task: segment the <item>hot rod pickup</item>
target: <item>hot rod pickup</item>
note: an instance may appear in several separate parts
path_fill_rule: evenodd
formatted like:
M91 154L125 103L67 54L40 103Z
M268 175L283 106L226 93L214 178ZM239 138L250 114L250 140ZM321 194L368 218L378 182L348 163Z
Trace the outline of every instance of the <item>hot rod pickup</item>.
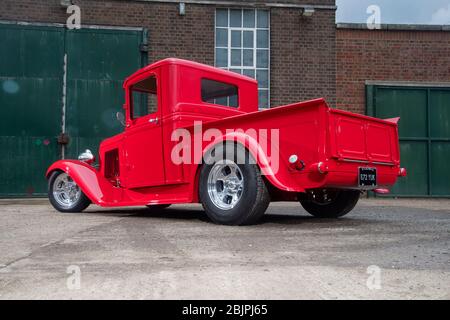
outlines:
M117 116L124 126L123 132L102 142L99 148L98 163L94 165L95 157L88 149L75 160L60 160L51 165L47 172L49 201L60 212L80 212L93 203L105 207L130 206L147 206L155 210L181 203L201 203L210 219L216 223L231 225L255 224L263 214L271 201L299 201L305 210L314 216L324 218L335 218L345 215L355 207L362 191L367 190L384 193L407 171L400 167L397 119L383 120L330 108L322 98L258 111L258 86L254 79L224 70L193 62L170 58L152 64L138 71L124 81L125 94L124 114L119 112Z

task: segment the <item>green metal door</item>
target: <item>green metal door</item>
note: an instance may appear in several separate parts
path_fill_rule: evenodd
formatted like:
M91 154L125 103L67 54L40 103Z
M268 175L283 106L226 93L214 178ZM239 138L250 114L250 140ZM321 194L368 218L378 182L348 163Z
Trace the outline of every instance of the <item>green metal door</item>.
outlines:
M101 140L116 134L123 130L122 125L116 120L116 113L123 110L124 96L122 85L124 79L132 73L139 69L145 61L145 57L140 53L140 46L145 38L142 32L132 30L83 29L67 31L66 43L67 61L67 92L65 124L65 130L69 137L69 143L66 149L65 158L74 158L87 148L96 154Z
M408 173L407 177L401 178L393 189L391 195L398 196L419 196L446 197L450 196L450 167L446 163L450 156L450 88L379 86L367 86L367 113L376 117L385 118L400 117L399 128L401 159L401 165L407 169Z
M0 197L33 196L45 195L47 186L45 172L49 165L63 156L67 158L75 158L84 148L90 148L96 153L99 140L122 131L121 125L115 119L115 113L121 109L124 100L121 85L125 77L140 68L145 61L145 53L141 52L140 47L146 40L146 33L140 29L131 29L125 30L92 28L70 31L59 25L50 26L36 25L0 24L0 106ZM63 131L69 135L69 144L65 146L58 145L57 138Z
M27 195L35 195L44 194L46 189L45 171L49 165L60 157L59 147L55 139L61 131L61 102L63 70L62 71L64 48L64 32L62 28L25 26L0 24L0 166L0 195L4 197Z

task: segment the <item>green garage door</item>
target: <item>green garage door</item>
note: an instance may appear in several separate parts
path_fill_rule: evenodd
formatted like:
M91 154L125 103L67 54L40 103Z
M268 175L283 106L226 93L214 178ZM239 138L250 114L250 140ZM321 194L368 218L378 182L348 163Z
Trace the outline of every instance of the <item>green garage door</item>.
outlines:
M45 171L49 164L59 158L60 151L56 139L61 130L61 99L63 74L64 38L64 32L62 28L7 25L0 25L0 160L0 196L14 196L26 194L44 193L46 186L46 182L44 178Z
M67 30L61 26L41 26L6 24L0 24L0 125L0 197L29 196L37 196L46 194L45 171L50 164L64 155L68 158L74 158L82 150L88 147L96 152L99 141L105 137L118 133L122 128L115 118L115 113L121 110L124 99L121 84L125 77L139 68L145 63L145 55L139 50L146 37L142 30L125 30L90 28L79 30ZM63 131L69 136L68 145L58 145L58 137Z
M66 38L67 66L67 98L65 124L69 140L66 150L65 158L74 158L88 147L93 153L97 153L99 141L116 134L122 130L122 125L116 120L116 113L123 110L124 96L122 85L125 78L138 69L145 63L145 56L140 54L140 46L143 40L143 32L130 31L81 29L83 30L68 31Z
M392 190L392 195L399 196L425 196L450 197L450 167L447 162L450 157L450 88L412 87L367 86L367 114L382 118L402 117L399 123L399 129L401 156L401 163L403 167L407 168L408 176L400 179L396 186Z

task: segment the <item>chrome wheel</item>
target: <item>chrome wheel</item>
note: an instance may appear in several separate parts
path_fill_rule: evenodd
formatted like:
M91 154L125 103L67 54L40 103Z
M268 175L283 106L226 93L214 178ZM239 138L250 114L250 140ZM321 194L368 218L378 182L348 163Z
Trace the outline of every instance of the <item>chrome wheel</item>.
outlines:
M78 186L72 179L72 178L65 173L60 173L56 178L53 184L53 188L52 192L55 200L60 206L66 209L70 209L76 205L81 196L81 190Z
M212 168L208 176L207 185L208 194L213 204L217 207L223 210L229 210L235 207L240 200L242 196L244 184L244 177L239 167L235 162L228 160L224 160L216 163Z

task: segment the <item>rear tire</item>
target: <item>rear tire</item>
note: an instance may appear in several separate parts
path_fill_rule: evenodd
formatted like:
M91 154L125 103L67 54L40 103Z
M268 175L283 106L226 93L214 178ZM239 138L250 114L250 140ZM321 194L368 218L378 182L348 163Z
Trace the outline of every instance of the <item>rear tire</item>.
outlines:
M204 164L201 170L199 180L199 197L204 209L209 217L214 223L226 225L248 225L255 224L264 214L270 202L270 196L260 172L259 167L254 164L236 164L241 162L236 162L236 157L234 160L226 159L217 161L212 164ZM241 150L247 159L249 158L247 151Z
M315 217L320 218L338 218L343 216L350 212L356 205L360 196L360 192L356 190L320 190L314 191L305 199L300 199L300 202L303 208L309 213Z
M71 212L69 213L81 212L89 206L91 202L89 198L83 193L79 187L71 178L68 174L62 171L56 171L51 174L48 184L48 194L49 200L53 207L57 210L61 212Z

